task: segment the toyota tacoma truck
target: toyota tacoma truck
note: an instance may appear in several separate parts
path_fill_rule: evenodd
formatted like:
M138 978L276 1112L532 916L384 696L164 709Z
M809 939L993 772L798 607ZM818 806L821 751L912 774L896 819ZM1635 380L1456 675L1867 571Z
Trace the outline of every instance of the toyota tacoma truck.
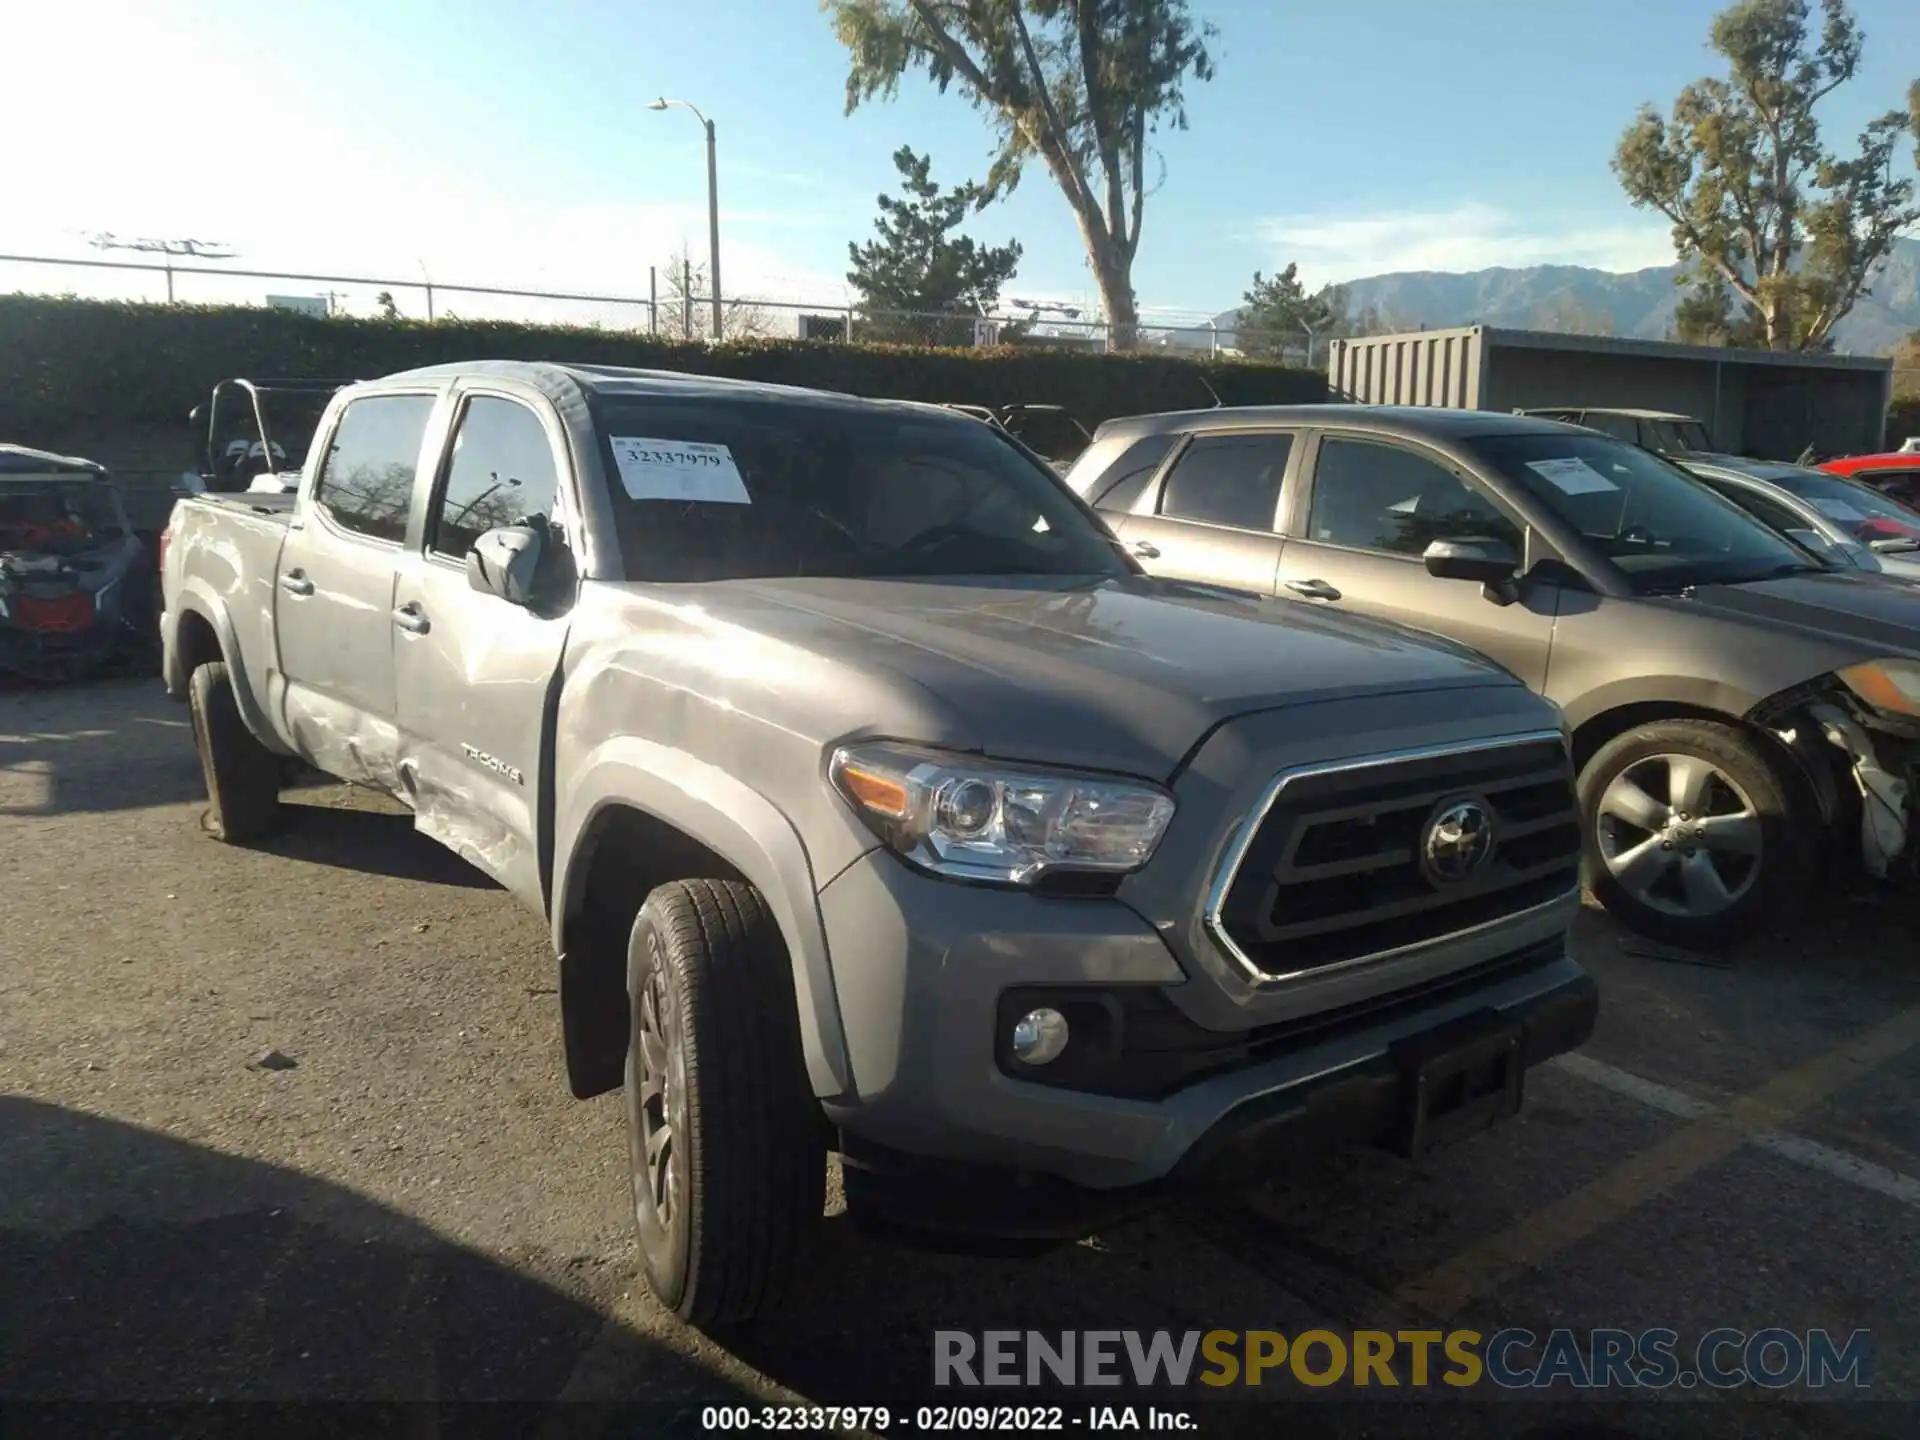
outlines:
M229 844L262 842L287 820L279 790L294 761L380 790L546 920L557 952L565 1073L576 1097L623 1092L644 1271L661 1302L700 1326L742 1321L790 1291L821 1215L828 1152L838 1152L853 1215L938 1242L1065 1239L1100 1213L1186 1186L1251 1179L1327 1143L1375 1144L1414 1154L1514 1114L1528 1068L1587 1039L1597 990L1566 950L1581 851L1567 736L1555 707L1473 651L1399 627L1147 576L1046 464L1006 434L940 408L640 371L478 361L347 386L330 402L294 493L188 496L174 508L164 563L164 681L189 706L209 799L202 826Z

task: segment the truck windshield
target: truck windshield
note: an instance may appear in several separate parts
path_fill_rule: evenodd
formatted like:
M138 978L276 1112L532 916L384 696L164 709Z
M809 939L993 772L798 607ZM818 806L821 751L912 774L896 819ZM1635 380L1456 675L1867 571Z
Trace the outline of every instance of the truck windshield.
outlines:
M1747 582L1828 568L1701 482L1649 451L1602 436L1528 434L1483 437L1469 442L1472 449L1502 475L1578 532L1616 567L1637 592L1649 595L1703 584Z
M602 396L594 406L619 544L630 579L668 582L777 577L878 577L1019 575L1104 576L1129 573L1107 534L1052 477L990 427L970 420L777 400Z

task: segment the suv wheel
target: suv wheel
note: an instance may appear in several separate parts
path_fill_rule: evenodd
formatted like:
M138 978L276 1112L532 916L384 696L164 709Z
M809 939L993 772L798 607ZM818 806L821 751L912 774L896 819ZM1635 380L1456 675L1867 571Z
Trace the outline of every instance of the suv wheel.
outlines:
M280 798L282 761L253 735L240 715L228 666L223 661L198 665L189 678L189 713L209 801L201 826L212 837L230 844L247 844L278 832L284 819Z
M648 896L633 924L628 954L629 1038L625 1091L635 1209L647 1278L653 1293L682 1319L702 1328L748 1321L794 1290L822 1217L826 1164L819 1117L803 1062L789 960L781 937L756 889L741 882L698 880L663 885Z
M1824 828L1814 800L1746 732L1725 723L1676 719L1640 726L1612 740L1589 761L1580 778L1580 800L1588 840L1585 865L1588 887L1620 921L1642 934L1684 945L1709 946L1729 941L1797 909L1815 874Z

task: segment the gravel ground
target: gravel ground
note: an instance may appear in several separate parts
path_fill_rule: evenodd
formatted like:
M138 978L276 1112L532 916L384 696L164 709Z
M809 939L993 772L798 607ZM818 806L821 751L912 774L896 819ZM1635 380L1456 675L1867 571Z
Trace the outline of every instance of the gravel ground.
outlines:
M0 692L0 1405L0 1433L169 1432L265 1423L263 1410L134 1408L213 1401L299 1402L273 1412L274 1428L373 1429L592 1435L697 1433L709 1405L890 1405L899 1434L931 1400L933 1329L1198 1329L1620 1327L1871 1330L1876 1360L1870 1397L1817 1402L1695 1389L1627 1403L1600 1393L1485 1397L1284 1387L1153 1398L1209 1434L1448 1435L1907 1435L1920 1422L1920 1117L1920 908L1909 899L1832 895L1815 924L1706 965L1639 954L1597 915L1584 916L1576 943L1604 988L1601 1028L1579 1064L1535 1072L1521 1119L1415 1166L1373 1153L1332 1156L1258 1190L1168 1210L1032 1261L918 1254L857 1236L834 1214L809 1309L718 1345L661 1315L637 1280L617 1098L572 1102L561 1072L553 966L541 924L376 798L326 783L296 791L298 822L267 851L224 849L198 834L199 780L184 713L147 680ZM1084 1391L1063 1415L1068 1429L1093 1428ZM83 1413L59 1407L80 1398L124 1403Z

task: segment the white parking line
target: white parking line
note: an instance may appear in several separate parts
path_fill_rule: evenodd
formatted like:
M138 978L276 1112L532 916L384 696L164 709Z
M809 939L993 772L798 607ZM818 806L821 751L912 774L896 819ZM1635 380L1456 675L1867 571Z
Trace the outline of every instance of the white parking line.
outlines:
M1771 1130L1748 1131L1745 1139L1762 1150L1920 1209L1920 1179L1797 1135ZM1557 1056L1551 1063L1557 1068L1647 1106L1685 1120L1699 1120L1715 1113L1718 1107L1678 1090L1576 1052Z

